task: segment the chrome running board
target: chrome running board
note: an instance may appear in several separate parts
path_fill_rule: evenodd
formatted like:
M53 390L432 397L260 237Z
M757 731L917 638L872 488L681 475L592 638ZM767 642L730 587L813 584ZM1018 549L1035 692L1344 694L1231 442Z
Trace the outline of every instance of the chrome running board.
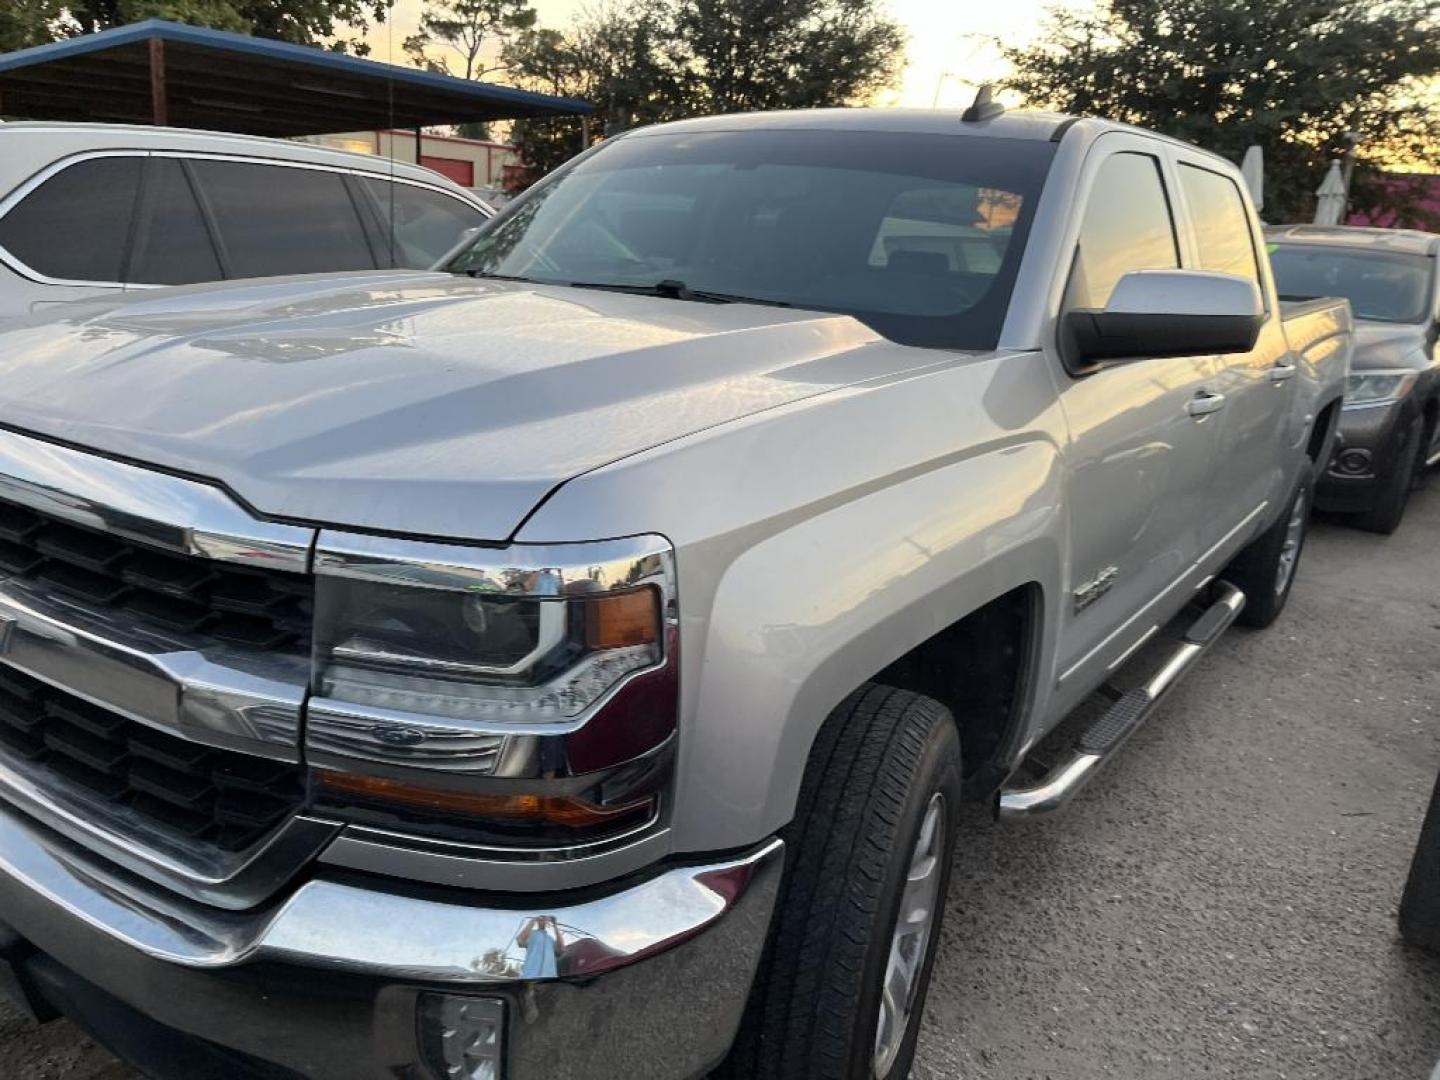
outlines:
M998 818L1011 822L1050 814L1066 805L1104 766L1152 714L1167 692L1187 673L1210 646L1228 629L1245 605L1244 593L1223 581L1216 586L1217 600L1191 625L1164 664L1146 683L1125 693L1093 724L1078 737L1070 753L1034 785L1003 789L999 795Z

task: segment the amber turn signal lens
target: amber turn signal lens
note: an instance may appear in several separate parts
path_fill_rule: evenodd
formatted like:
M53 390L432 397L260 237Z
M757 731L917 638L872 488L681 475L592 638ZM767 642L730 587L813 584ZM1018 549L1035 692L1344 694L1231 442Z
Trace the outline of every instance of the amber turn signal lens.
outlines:
M658 594L655 589L647 587L586 600L586 631L587 643L591 648L600 649L653 644L659 640L659 623Z
M317 769L314 774L317 783L329 792L422 809L485 819L548 824L578 829L604 825L650 808L653 802L650 797L614 806L601 806L576 797L527 794L505 795L456 791L413 784L387 778Z

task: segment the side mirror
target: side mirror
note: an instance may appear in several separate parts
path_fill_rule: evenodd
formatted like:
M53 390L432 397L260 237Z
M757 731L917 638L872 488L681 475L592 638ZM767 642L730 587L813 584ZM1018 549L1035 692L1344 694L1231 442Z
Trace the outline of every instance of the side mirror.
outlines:
M1130 272L1119 280L1104 310L1078 309L1067 312L1063 320L1076 358L1085 363L1107 360L1189 356L1249 352L1254 346L1264 322L1264 304L1256 283L1245 277L1214 272L1148 270Z

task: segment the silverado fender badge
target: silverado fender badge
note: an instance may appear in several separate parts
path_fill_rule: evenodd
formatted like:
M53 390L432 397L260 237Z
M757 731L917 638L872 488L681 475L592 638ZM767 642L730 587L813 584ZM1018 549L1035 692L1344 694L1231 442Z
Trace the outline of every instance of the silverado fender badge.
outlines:
M1118 577L1118 568L1112 565L1105 568L1093 579L1079 586L1074 592L1074 609L1077 614L1097 601L1109 591Z
M416 728L393 724L376 724L371 729L371 735L377 741L393 746L404 747L415 746L425 741L427 737L424 732Z

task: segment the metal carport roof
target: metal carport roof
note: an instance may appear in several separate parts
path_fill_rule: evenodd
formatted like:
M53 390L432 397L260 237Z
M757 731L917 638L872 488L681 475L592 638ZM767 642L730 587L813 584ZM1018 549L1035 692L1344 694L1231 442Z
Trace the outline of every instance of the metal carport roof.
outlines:
M147 123L270 136L287 136L516 118L585 114L592 108L584 102L381 63L316 48L154 19L0 55L0 115L30 119Z

